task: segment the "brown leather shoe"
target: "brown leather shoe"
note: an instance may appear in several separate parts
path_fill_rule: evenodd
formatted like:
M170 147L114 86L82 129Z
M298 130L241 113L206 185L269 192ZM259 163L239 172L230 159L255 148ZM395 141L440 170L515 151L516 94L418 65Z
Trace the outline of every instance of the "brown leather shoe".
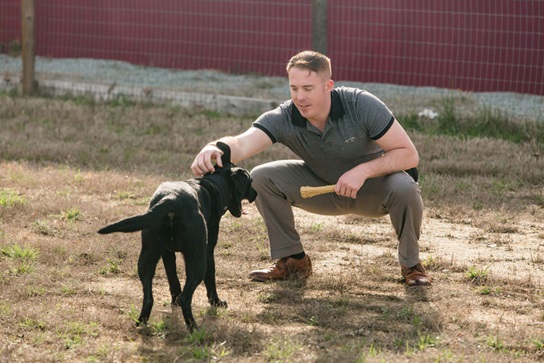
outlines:
M273 265L269 268L261 270L252 271L248 276L254 281L258 281L262 282L266 281L281 280L293 278L305 279L311 276L312 272L312 267L311 260L307 254L303 259L295 259L291 257L287 257L280 259Z
M431 285L431 279L420 262L411 268L401 267L401 273L404 278L407 285L412 286L424 286Z

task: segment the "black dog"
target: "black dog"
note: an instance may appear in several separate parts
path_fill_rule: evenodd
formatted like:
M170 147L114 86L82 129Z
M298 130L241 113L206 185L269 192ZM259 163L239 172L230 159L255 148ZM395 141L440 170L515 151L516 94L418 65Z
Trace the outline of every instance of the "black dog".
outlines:
M247 170L233 165L230 160L230 148L225 144L218 141L217 145L223 152L223 168L216 167L215 172L200 178L183 181L162 183L151 198L149 209L145 214L124 219L100 229L97 233L104 234L116 232L130 232L141 231L142 247L138 262L138 274L143 287L143 304L138 323L147 323L153 306L152 283L158 261L162 257L169 284L173 304L180 305L187 327L192 331L197 327L191 308L193 294L198 285L204 280L208 299L212 306L227 307L227 303L219 299L216 289L214 251L218 237L220 218L228 211L237 218L242 215L242 200L254 201L257 195L256 191L251 187L251 179ZM185 261L186 281L182 292L176 269L176 261L175 252L182 252Z

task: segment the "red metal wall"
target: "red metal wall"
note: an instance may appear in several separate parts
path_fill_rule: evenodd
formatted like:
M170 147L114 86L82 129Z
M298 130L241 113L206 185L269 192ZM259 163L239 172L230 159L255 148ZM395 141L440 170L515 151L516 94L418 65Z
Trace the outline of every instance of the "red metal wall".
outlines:
M476 0L437 1L433 0L364 0L364 7L354 5L358 1L348 0L335 0L329 15L329 53L341 67L336 73L336 79L350 78L359 80L421 86L434 86L475 91L513 91L527 93L544 94L544 1Z
M21 12L20 1L10 0L0 0L0 52L8 52L9 45L15 40L19 41L21 32Z
M506 91L544 95L544 3L536 0L457 0L453 1L419 0L328 0L328 54L333 61L333 75L335 80L342 80L453 88L472 91ZM284 76L284 64L294 52L312 47L312 6L310 0L155 0L151 2L142 0L50 0L36 2L36 55L52 57L82 57L123 60L134 64L183 69L218 69L231 72ZM20 36L20 0L0 0L0 43L5 44Z

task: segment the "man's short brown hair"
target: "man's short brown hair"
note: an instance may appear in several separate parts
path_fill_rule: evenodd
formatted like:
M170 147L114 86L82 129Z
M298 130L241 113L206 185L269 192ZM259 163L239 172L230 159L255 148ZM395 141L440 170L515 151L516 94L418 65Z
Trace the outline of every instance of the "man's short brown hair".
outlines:
M305 50L293 56L289 61L286 68L288 72L293 68L297 67L300 68L315 72L324 78L329 79L332 75L331 62L329 58L321 53L309 50Z

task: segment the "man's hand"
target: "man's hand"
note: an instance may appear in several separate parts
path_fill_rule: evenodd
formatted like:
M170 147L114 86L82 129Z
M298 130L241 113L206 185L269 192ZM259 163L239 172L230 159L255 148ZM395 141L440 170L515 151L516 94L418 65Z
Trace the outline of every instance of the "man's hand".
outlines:
M215 170L214 161L219 167L223 167L221 157L223 153L218 147L213 144L207 144L199 153L195 158L191 166L191 169L194 174L199 177L204 175Z
M337 182L335 186L335 191L338 195L351 198L356 199L357 193L364 183L366 178L360 168L355 167L342 175Z

